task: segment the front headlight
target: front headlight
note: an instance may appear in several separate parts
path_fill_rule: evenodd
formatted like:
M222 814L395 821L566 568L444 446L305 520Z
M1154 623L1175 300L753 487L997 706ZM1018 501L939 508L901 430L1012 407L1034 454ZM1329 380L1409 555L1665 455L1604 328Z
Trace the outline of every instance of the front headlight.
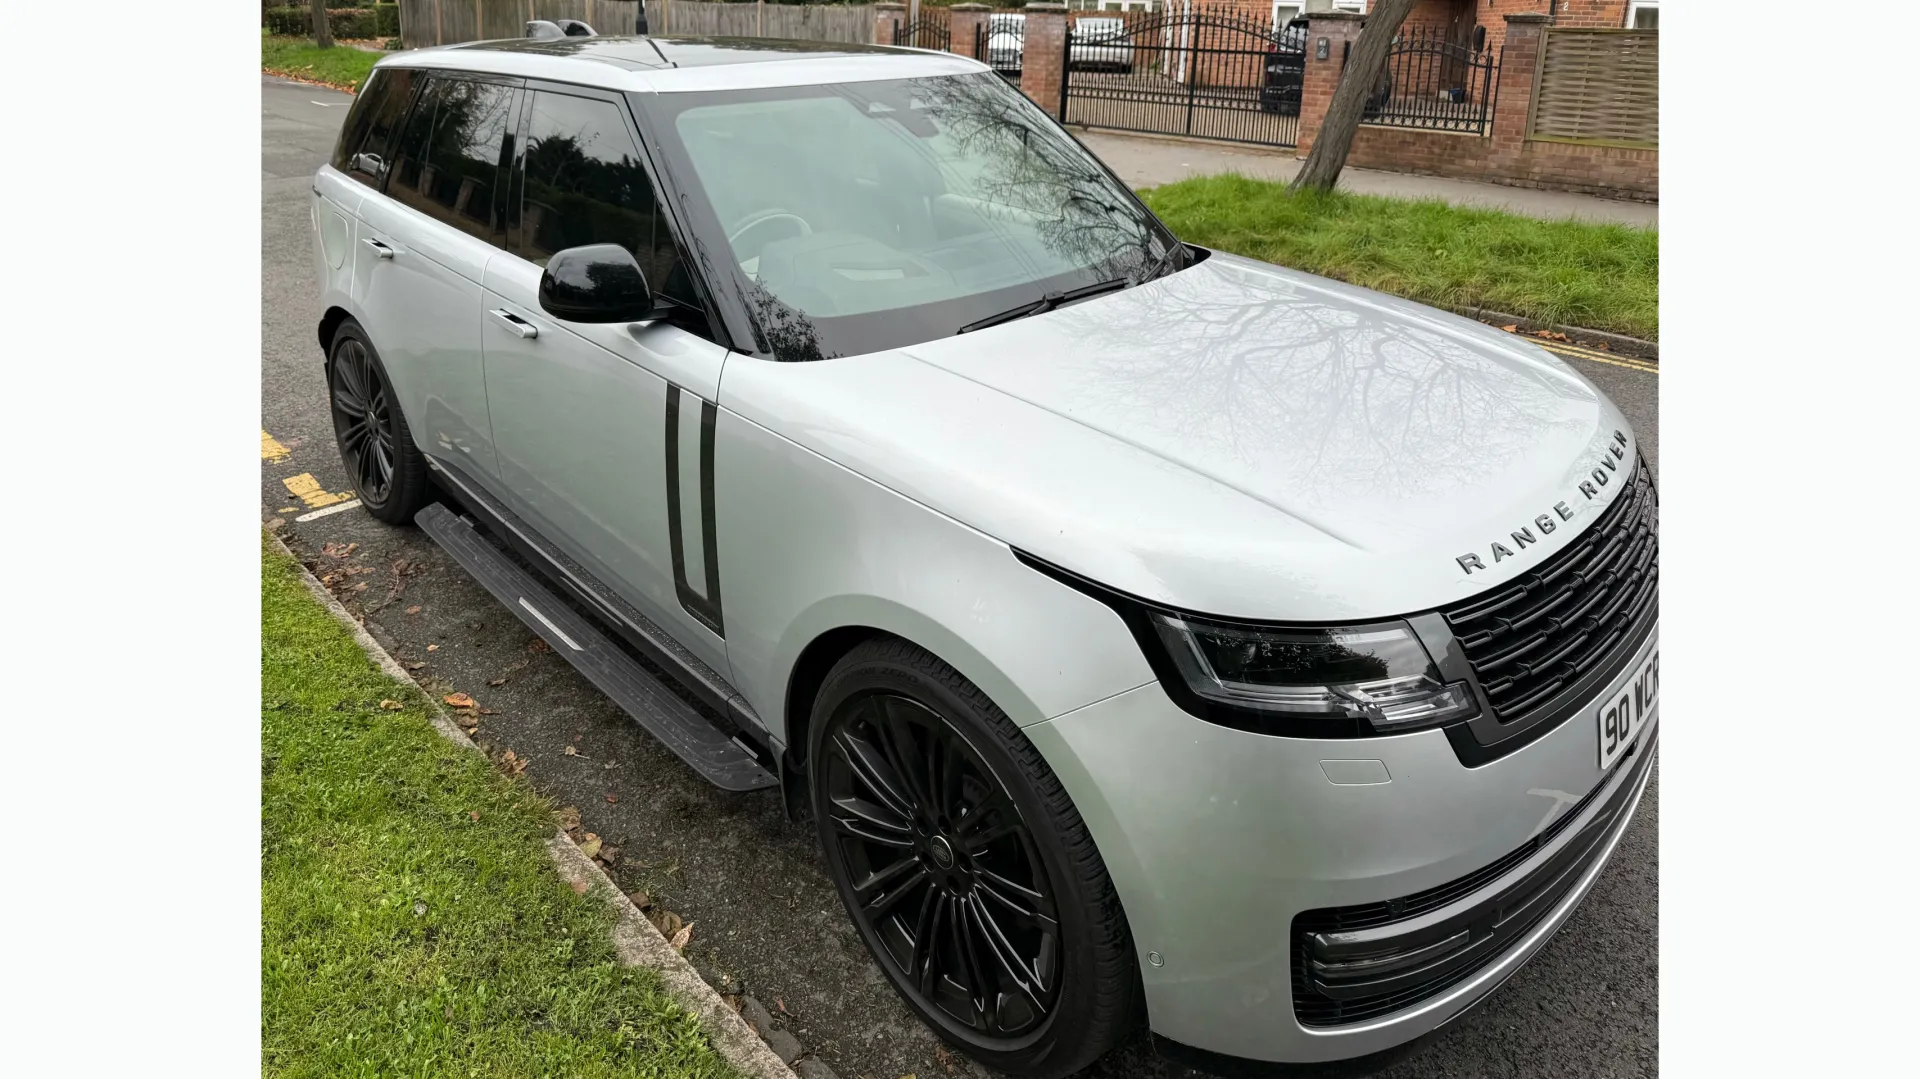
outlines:
M1446 683L1420 641L1404 621L1330 629L1231 625L1151 610L1147 616L1189 690L1207 702L1270 715L1275 722L1259 724L1271 733L1311 735L1325 729L1327 720L1364 721L1378 734L1440 725L1472 716L1478 708L1465 682ZM1297 725L1285 722L1288 716L1300 718Z

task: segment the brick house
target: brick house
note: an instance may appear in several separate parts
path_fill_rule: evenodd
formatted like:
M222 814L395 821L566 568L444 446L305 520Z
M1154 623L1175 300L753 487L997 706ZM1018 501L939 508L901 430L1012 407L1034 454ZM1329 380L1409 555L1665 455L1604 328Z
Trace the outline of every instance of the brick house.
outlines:
M1403 26L1442 29L1450 40L1470 45L1475 27L1484 28L1487 45L1496 48L1505 40L1505 15L1528 13L1550 15L1555 26L1572 27L1657 29L1660 0L1419 0ZM1330 10L1365 12L1374 0L1160 0L1157 6L1164 11L1197 10L1226 15L1277 28L1301 14ZM1147 0L1095 0L1086 7L1118 8L1123 4L1138 6Z

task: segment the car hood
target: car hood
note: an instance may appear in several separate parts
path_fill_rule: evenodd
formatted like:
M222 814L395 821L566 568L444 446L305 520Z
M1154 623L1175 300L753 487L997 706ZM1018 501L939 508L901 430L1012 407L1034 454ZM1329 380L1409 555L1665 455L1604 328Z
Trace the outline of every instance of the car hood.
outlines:
M1443 605L1528 571L1583 529L1622 487L1637 450L1623 417L1590 383L1542 349L1482 324L1381 294L1217 253L1179 274L1042 315L885 354L798 365L729 365L723 395L729 406L862 474L1032 555L1124 592L1191 611L1254 619L1379 618Z

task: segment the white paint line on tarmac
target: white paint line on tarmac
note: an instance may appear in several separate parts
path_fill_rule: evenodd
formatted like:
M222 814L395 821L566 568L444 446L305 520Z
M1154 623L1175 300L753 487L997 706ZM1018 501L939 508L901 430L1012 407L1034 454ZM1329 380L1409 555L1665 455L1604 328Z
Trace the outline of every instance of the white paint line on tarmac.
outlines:
M362 504L359 499L355 499L338 503L295 517L295 522L307 522L340 512L358 507Z

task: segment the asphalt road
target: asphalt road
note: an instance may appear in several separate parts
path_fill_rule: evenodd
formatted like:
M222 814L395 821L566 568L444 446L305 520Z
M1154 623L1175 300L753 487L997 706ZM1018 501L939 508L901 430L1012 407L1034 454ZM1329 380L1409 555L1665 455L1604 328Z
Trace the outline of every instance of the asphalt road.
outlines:
M578 806L586 828L620 848L617 875L628 890L643 888L695 926L687 954L710 979L742 987L767 1005L804 1047L847 1079L988 1074L946 1052L898 1000L868 957L832 889L810 830L788 823L774 792L727 796L698 779L552 653L417 530L384 526L355 508L302 522L311 505L291 493L285 481L310 475L324 495L349 488L332 443L319 350L307 194L311 174L327 159L351 98L344 94L263 78L262 425L287 453L261 463L262 516L345 602L432 693L470 692L484 709L478 738L529 760L525 776L558 804ZM1655 1074L1657 1067L1657 786L1595 889L1552 944L1490 1000L1390 1076L1622 1076ZM1652 462L1657 456L1657 375L1629 367L1575 360L1627 412ZM1094 1066L1091 1076L1157 1079L1169 1070L1138 1040ZM344 558L326 554L327 544L358 544Z

